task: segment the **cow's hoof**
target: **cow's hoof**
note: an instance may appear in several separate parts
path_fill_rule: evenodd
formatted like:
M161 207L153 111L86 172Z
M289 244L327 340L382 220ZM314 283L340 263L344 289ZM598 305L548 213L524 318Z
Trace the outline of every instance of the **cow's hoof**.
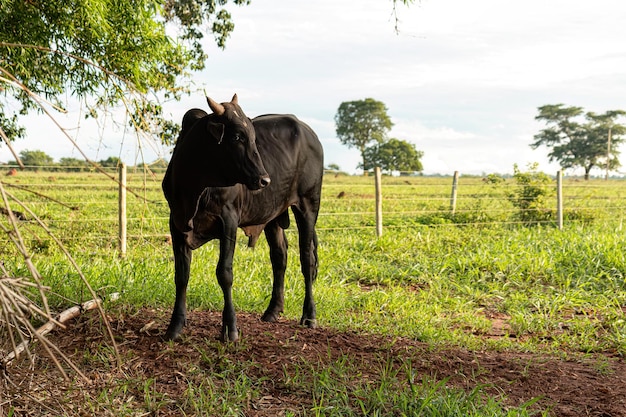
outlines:
M163 340L166 341L175 341L180 339L181 337L181 332L171 332L168 330L163 337Z
M181 337L183 325L175 326L170 325L167 330L163 338L166 341L175 341L180 339Z
M260 319L264 322L277 322L279 318L280 312L268 311L266 311Z
M163 338L163 339L167 341L171 341L180 339L181 335L183 329L186 324L186 314L177 314L173 313L170 322Z
M168 340L176 340L180 339L180 335L183 331L183 327L185 327L186 320L185 319L181 320L175 320L177 321L172 320L166 330L163 339Z
M234 342L238 341L239 337L239 334L237 328L235 328L231 330L227 327L226 327L222 329L222 330L220 338L220 341L225 343L228 342Z
M317 326L316 319L304 318L303 317L300 321L300 325L310 328L316 328Z

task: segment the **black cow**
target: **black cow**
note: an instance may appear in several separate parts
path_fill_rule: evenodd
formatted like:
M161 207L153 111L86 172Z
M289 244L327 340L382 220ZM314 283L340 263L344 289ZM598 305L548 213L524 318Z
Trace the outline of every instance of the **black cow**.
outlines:
M186 293L193 250L213 239L220 239L220 252L216 275L224 296L221 337L224 342L238 340L235 312L231 295L233 276L232 266L237 228L241 227L249 238L249 246L253 246L263 230L268 241L273 272L273 290L269 305L261 319L265 321L275 321L283 310L284 300L284 278L287 262L287 242L284 230L289 226L288 208L291 207L298 226L301 268L304 278L306 291L300 324L315 327L316 314L312 286L317 274L317 239L315 228L320 202L323 167L323 150L317 137L311 128L291 115L264 115L251 120L240 109L236 93L230 102L219 104L207 97L212 114L196 109L189 110L183 118L182 129L162 184L164 193L170 208L170 226L175 264L176 301L165 338L171 340L179 337L186 320Z

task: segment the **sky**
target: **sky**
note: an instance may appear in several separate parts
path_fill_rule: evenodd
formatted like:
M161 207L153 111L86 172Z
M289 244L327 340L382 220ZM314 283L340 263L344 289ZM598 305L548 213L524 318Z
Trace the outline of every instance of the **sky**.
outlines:
M397 6L397 29L391 0L252 0L251 5L230 8L236 28L223 51L207 41L207 68L192 77L198 91L179 102L164 102L164 113L179 122L188 108L207 108L203 90L217 102L229 101L236 92L241 106L249 117L270 113L292 113L315 129L325 149L325 165L336 164L343 170L355 174L361 157L357 150L341 144L335 134L334 117L341 102L371 98L384 102L394 125L388 136L408 141L423 153L424 174L465 174L512 173L514 164L523 168L536 161L543 172L556 173L559 165L548 161L546 148L531 149L532 138L545 126L535 120L538 106L562 103L598 113L626 107L626 3L622 0L528 0L521 2L494 0L418 0L413 6ZM89 157L98 160L117 155L129 164L169 156L170 149L140 141L120 127L108 123L90 127L78 106L70 106L68 115L59 119ZM80 157L68 140L43 116L28 116L28 138L15 142L15 150L40 149L57 159L63 156ZM0 162L13 159L4 145L0 149ZM565 174L581 174L583 170L568 170Z

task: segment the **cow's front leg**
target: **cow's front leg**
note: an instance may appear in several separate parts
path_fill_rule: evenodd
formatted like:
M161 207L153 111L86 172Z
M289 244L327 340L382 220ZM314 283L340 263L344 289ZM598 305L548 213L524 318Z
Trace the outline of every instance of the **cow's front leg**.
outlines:
M178 338L186 322L186 293L190 272L190 265L192 257L192 252L185 242L184 235L178 231L170 219L170 228L172 239L175 269L175 275L176 297L173 312L171 318L170 323L164 336L166 340L174 340Z
M232 296L233 270L232 266L236 241L237 222L224 220L224 236L220 238L220 255L216 270L216 274L218 281L223 293L224 303L222 318L222 327L220 339L224 342L238 340L238 332L235 311Z
M268 307L262 317L262 321L273 322L277 321L284 308L284 280L287 263L287 252L288 246L284 230L276 221L271 221L264 229L269 248L273 274L273 287L271 299Z

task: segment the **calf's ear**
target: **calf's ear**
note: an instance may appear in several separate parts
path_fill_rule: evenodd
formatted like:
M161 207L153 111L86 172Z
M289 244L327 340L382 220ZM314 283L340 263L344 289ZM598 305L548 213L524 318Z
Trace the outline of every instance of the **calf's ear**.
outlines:
M214 138L218 145L221 143L224 135L225 128L224 124L219 123L207 122L207 129L211 137Z

